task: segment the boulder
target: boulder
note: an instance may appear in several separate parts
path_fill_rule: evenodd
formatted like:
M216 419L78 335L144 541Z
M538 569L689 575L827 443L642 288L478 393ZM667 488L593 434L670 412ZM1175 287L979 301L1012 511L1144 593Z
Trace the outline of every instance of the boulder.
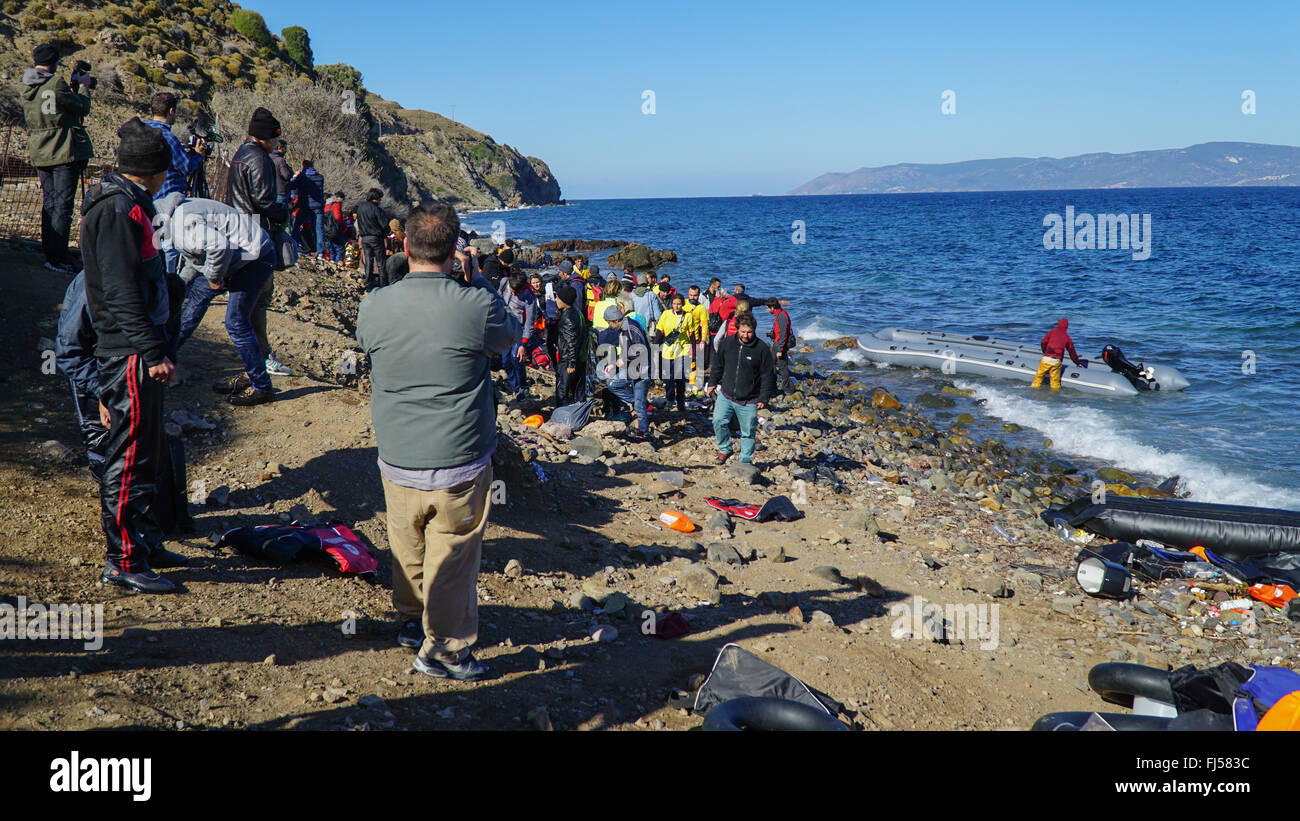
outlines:
M590 422L581 428L581 432L584 436L591 437L601 437L620 436L626 433L628 428L627 424L623 422L612 420L599 420Z
M716 601L719 596L718 588L719 575L714 571L701 563L693 563L683 570L678 576L678 586L688 595L694 598L705 600Z
M630 264L634 269L639 270L657 268L665 264L678 262L676 252L666 250L652 249L644 245L633 242L620 250L609 255L607 259L607 264L611 269L620 270L626 265Z
M1106 467L1096 470L1097 477L1108 483L1138 484L1138 480L1131 474L1125 471L1115 468Z
M914 400L915 404L932 409L949 409L955 407L956 402L951 397L939 394L923 393Z
M728 476L743 485L753 485L759 483L760 472L758 468L752 464L737 461L728 464L724 471Z
M593 461L601 457L604 453L604 446L598 440L585 436L578 436L569 441L568 446L571 453L575 452L580 460Z
M730 545L723 542L716 542L709 545L707 556L709 562L719 562L732 565L738 565L742 564L742 559L738 552Z
M539 430L560 441L567 441L572 437L573 433L570 427L561 423L555 422L546 422L540 426Z
M872 392L871 404L872 408L880 409L893 410L901 409L901 402L894 395L882 388L877 388Z
M836 350L855 349L859 347L858 338L850 336L842 336L844 337L835 338L825 341L822 346L824 350Z

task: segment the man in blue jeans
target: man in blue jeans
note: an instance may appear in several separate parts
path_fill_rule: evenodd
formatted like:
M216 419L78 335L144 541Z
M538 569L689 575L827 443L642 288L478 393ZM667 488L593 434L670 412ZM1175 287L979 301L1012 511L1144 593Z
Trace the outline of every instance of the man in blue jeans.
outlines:
M181 194L173 194L157 202L158 213L165 216L162 243L180 252L180 278L187 283L186 299L181 310L179 332L172 346L173 357L194 333L215 296L224 291L229 295L225 322L226 328L244 366L245 374L217 384L213 390L227 394L232 405L249 406L272 401L274 392L265 364L266 354L258 340L252 324L253 308L273 269L275 258L273 245L269 235L254 218L220 202L203 199L185 199Z
M612 352L607 345L596 353L599 371L603 379L607 379L606 389L619 399L631 405L636 415L637 428L630 437L634 441L646 441L649 436L649 419L647 395L650 384L649 376L651 357L650 345L645 331L638 322L626 320L622 309L615 304L605 308L603 317L608 323L608 330L618 332L618 345Z
M712 420L718 453L716 460L718 464L725 463L732 453L730 423L733 416L738 419L741 431L740 462L749 464L753 461L757 423L757 412L765 407L775 389L775 366L771 349L757 340L753 315L746 313L738 316L736 335L724 338L711 364L709 384L706 388L706 394L717 390L717 397Z
M315 169L313 159L302 159L302 169L288 182L287 193L291 195L296 192L298 197L298 214L294 229L301 249L305 252L305 245L302 241L302 230L310 218L314 223L314 240L312 251L323 258L328 255L324 233L323 213L325 205L324 180L319 171Z

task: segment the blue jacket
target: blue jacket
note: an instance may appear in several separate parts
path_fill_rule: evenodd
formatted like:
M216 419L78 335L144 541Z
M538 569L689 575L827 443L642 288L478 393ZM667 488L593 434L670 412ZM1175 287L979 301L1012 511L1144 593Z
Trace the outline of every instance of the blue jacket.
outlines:
M310 210L323 209L325 197L323 176L313 167L307 167L302 170L291 179L287 187L287 193L297 192L299 197L299 206L304 206Z
M88 307L85 288L85 271L76 276L66 290L58 323L58 331L55 342L56 365L61 372L70 379L77 391L98 398L100 388L98 367L95 351L97 336L92 323Z
M163 185L153 197L156 200L175 192L188 193L188 180L203 164L203 157L186 149L175 136L166 122L151 119L146 121L147 125L160 131L171 152L171 162Z

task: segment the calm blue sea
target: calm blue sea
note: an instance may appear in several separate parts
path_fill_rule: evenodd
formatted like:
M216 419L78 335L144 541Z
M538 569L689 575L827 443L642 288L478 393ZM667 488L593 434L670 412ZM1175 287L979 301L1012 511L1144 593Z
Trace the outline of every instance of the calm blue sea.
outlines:
M1086 465L1109 464L1154 476L1182 475L1196 499L1300 509L1300 250L1300 188L1262 189L1172 189L792 197L609 200L469 215L464 225L488 234L499 219L510 236L542 241L569 238L630 240L677 251L681 263L666 267L678 289L719 275L726 286L743 281L750 293L787 298L800 340L810 341L895 327L988 334L1034 343L1061 317L1067 317L1081 357L1096 358L1105 343L1116 343L1133 359L1175 365L1193 382L1190 390L1124 399L1095 398L1067 390L1055 396L1033 393L1021 382L962 377L984 403L956 408L1023 425L1025 445L1051 438L1057 451ZM1078 214L1150 214L1150 258L1134 260L1132 250L1044 249L1044 218L1070 207ZM822 368L863 368L864 378L910 396L933 387L937 372L877 368L847 351L836 360L819 353ZM798 221L804 227L803 243L794 242Z

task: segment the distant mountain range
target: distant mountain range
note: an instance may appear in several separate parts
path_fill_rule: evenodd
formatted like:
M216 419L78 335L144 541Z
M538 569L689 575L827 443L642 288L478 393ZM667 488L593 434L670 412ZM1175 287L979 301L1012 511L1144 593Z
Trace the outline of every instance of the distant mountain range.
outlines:
M1064 158L1003 158L940 164L899 164L820 176L788 192L798 195L1130 188L1201 186L1300 186L1300 147L1239 142L1210 142L1179 149L1152 150L1124 154L1096 153Z

